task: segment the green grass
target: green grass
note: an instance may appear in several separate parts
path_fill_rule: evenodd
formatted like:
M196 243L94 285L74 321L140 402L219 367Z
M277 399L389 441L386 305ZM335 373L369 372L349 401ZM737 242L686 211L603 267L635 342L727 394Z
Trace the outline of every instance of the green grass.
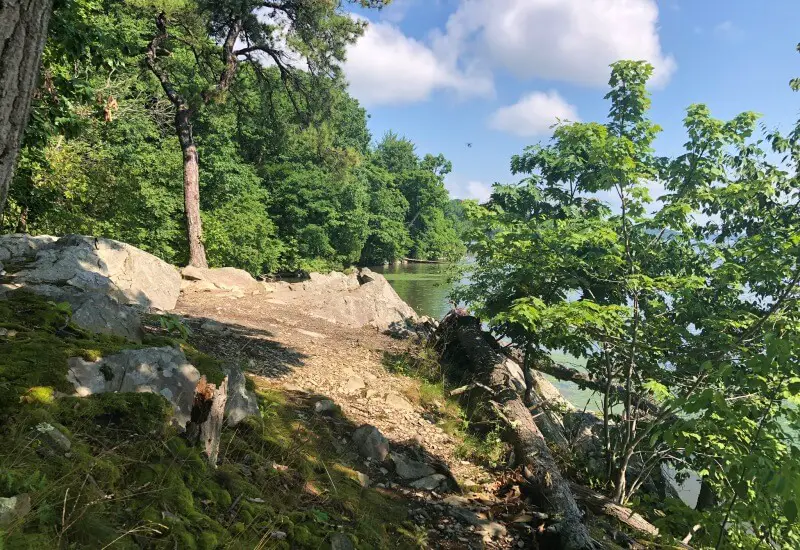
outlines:
M75 355L96 358L132 345L116 339L60 330L66 319L62 308L36 297L19 293L0 303L2 325L20 331L16 338L0 343L0 384L4 417L0 429L0 497L30 492L34 509L22 519L0 531L0 546L3 550L37 548L116 548L188 549L327 548L333 532L344 532L358 549L417 547L417 534L405 518L407 504L392 495L361 487L351 464L336 452L334 424L308 414L310 404L268 390L258 393L261 414L223 431L218 468L210 468L199 449L191 446L169 422L170 404L156 394L103 394L85 398L59 397L57 392L66 391L66 358ZM68 453L53 450L40 439L37 427L46 421L67 435L73 444ZM215 359L186 348L187 354L213 381L221 372ZM278 530L287 534L285 541L269 536ZM153 344L167 343L157 338Z
M384 354L383 365L388 371L415 379L418 382L406 391L406 396L413 402L417 403L436 418L437 425L457 442L456 453L458 457L491 468L500 467L509 447L502 441L496 426L476 426L471 423L469 415L456 399L449 396L450 389L442 366L434 350L426 345L400 354Z

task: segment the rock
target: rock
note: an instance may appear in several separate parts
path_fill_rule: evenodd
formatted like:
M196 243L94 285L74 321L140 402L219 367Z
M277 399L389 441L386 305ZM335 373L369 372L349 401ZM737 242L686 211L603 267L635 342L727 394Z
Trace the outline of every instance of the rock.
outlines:
M328 337L324 335L316 332L306 330L298 328L295 328L295 331L306 336L308 336L312 338L321 339L325 339Z
M342 533L335 533L331 536L330 545L332 550L354 550L354 546L349 537Z
M52 451L62 454L68 452L71 448L71 442L69 438L57 428L51 424L44 422L36 425L36 430L38 433L38 439Z
M396 453L392 453L391 458L394 464L397 475L406 480L415 480L434 475L436 472L434 468L424 463L406 458L401 455Z
M224 416L227 426L235 426L244 419L250 416L259 416L259 410L257 397L253 391L247 389L247 379L242 370L237 367L230 367L222 369L228 378L227 395L227 399Z
M280 531L274 531L270 533L270 537L277 540L285 540L287 537L287 533Z
M33 259L39 251L55 242L58 238L50 236L33 236L25 234L7 234L5 235L0 235L0 261L18 262Z
M447 477L441 474L434 474L414 481L409 485L412 487L418 489L433 491L437 489L447 481Z
M356 429L353 434L352 440L358 451L362 456L379 462L383 462L389 454L389 445L388 441L376 427L365 424Z
M149 309L164 310L174 309L180 290L180 276L175 268L154 256L129 245L114 240L76 235L68 235L58 239L54 237L31 237L24 235L0 235L0 256L23 263L22 268L9 276L14 287L31 291L55 301L68 303L72 311L71 321L85 329L95 332L119 335L136 342L141 341L141 311Z
M367 488L370 486L370 479L368 475L364 473L360 472L357 472L357 478L359 483L362 487Z
M209 319L203 322L200 327L202 331L211 333L222 334L228 332L228 328L223 324L217 321Z
M8 498L0 497L0 527L6 527L18 520L22 518L30 512L31 508L31 500L30 495L26 493L22 493Z
M189 363L182 351L171 347L126 350L94 362L88 362L80 358L70 358L68 362L69 369L67 379L75 388L75 395L80 397L107 392L147 392L160 394L173 405L173 418L182 428L189 419L196 387L201 376L198 370Z
M109 296L121 304L168 311L174 308L180 293L180 275L174 267L154 256L128 244L109 239L75 235L67 235L41 248L37 253L35 262L15 274L14 281L31 285L42 284L64 285L86 292L96 292Z
M357 375L352 375L347 381L342 388L342 391L347 394L355 394L360 392L366 388L366 385L364 381L361 377Z
M323 399L324 400L317 401L314 405L314 409L315 413L320 414L334 414L338 409L337 405L331 400Z
M413 411L414 409L413 405L404 398L396 394L390 393L385 396L385 403L390 407L403 411Z
M251 295L263 291L263 286L246 271L232 267L214 268L201 268L190 266L181 269L181 277L190 283L184 286L184 290L194 290L207 291L212 290L229 291L241 296L247 294Z
M141 315L138 310L132 307L121 305L109 297L99 294L91 294L87 296L81 296L77 298L78 306L73 310L71 321L81 328L97 333L118 335L137 343L142 341Z

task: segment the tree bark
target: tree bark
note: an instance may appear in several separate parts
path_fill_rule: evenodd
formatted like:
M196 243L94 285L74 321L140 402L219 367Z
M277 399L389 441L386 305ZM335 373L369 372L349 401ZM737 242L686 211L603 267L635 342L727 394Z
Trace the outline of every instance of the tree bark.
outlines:
M215 384L208 383L203 375L195 388L195 395L189 421L186 426L185 437L193 445L198 446L202 445L209 463L212 467L216 467L224 412L227 401L227 388L228 380L226 376L218 388Z
M481 327L479 320L473 317L451 315L443 321L440 330L444 336L439 343L447 356L458 359L468 368L467 373L472 379L471 391L464 393L477 414L491 418L503 426L507 439L513 446L524 476L543 507L561 519L558 528L560 548L567 550L588 550L596 547L583 520L583 515L578 507L567 482L562 476L542 434L523 400L527 390L525 376L521 367L494 349Z
M156 19L157 33L148 45L145 59L149 68L158 79L165 93L175 109L175 129L182 150L184 170L184 201L189 257L188 265L198 267L208 267L204 246L202 240L202 226L199 197L199 167L197 150L192 133L192 110L185 98L178 93L165 70L158 63L159 55L163 50L168 37L166 15L162 12Z
M53 0L0 0L0 226L17 157L28 118L32 96L36 85L42 53L47 36L47 30L53 4Z
M573 483L569 485L576 498L587 506L593 513L606 515L612 517L636 530L647 534L653 537L657 537L659 533L658 529L640 515L628 508L615 503L607 497L588 488Z
M176 111L175 124L177 134L179 138L183 156L184 176L184 202L188 243L189 247L189 265L203 268L208 267L204 245L202 239L202 223L200 209L199 169L197 149L193 138L191 120L191 111L184 106L179 106Z

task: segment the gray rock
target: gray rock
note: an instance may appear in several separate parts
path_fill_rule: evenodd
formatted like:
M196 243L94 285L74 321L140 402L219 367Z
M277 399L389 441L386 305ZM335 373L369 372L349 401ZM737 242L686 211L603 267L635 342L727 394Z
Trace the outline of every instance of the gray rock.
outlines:
M357 472L357 476L359 484L363 487L367 489L370 485L370 477L366 474L361 472Z
M0 261L4 261L19 262L33 259L40 250L55 242L58 238L49 236L33 236L25 234L8 234L4 235L0 235Z
M438 474L435 474L419 479L411 483L410 486L417 489L429 490L432 491L437 489L445 483L447 479L446 475Z
M330 543L331 547L331 550L354 550L354 546L352 542L349 537L342 533L334 533L331 537Z
M25 235L2 235L0 239L0 259L28 262L18 271L9 276L10 284L41 295L55 301L69 303L73 313L71 320L77 325L93 332L119 335L136 342L141 341L141 311L149 309L170 310L174 308L180 292L180 276L175 268L154 256L129 245L109 239L70 235L57 239L53 237L32 237Z
M235 426L244 419L250 416L259 416L259 410L257 397L253 391L247 389L247 380L242 370L236 367L230 367L223 369L228 378L227 395L227 400L224 414L227 426Z
M80 358L71 358L68 362L69 368L67 379L75 388L75 395L80 397L107 392L147 392L160 394L173 405L173 418L182 427L189 420L196 386L201 377L199 371L189 363L182 351L171 347L164 347L123 351L95 362L88 362Z
M320 414L331 414L335 413L338 409L337 405L331 400L323 399L324 400L317 401L314 405L314 409L315 413Z
M414 409L413 405L404 398L396 394L390 393L385 396L385 402L389 407L403 411L413 411Z
M31 508L31 499L28 493L23 493L18 495L6 498L0 496L0 527L6 527L10 525L14 522L22 518L30 512Z
M181 269L181 274L184 280L190 283L183 288L187 290L195 290L206 291L213 290L228 291L246 294L257 294L263 291L263 286L246 271L232 267L214 268L201 268L190 266Z
M362 456L379 462L383 462L389 454L389 445L388 441L376 427L365 424L356 429L353 434L352 440L358 451Z
M101 294L89 294L65 300L71 304L77 302L73 309L71 321L81 328L97 333L121 336L133 342L141 342L143 334L141 326L141 314L136 308L120 304L111 298Z
M115 240L76 235L67 235L41 248L37 253L35 262L14 275L14 282L30 284L47 284L64 285L87 292L95 292L109 296L121 304L168 311L174 308L180 293L180 275L174 267L158 258L135 247Z
M37 425L36 430L38 433L37 438L51 450L62 454L68 452L71 448L71 442L69 438L57 428L51 424L45 422Z
M345 393L350 394L355 394L360 392L366 388L366 384L362 378L357 375L352 375L347 381L344 385L342 389Z
M397 453L392 453L391 458L394 464L397 475L406 480L415 480L431 476L436 473L435 469L424 463L408 459Z
M200 329L205 332L215 333L218 334L222 334L228 331L227 327L223 324L217 321L209 319L202 323Z

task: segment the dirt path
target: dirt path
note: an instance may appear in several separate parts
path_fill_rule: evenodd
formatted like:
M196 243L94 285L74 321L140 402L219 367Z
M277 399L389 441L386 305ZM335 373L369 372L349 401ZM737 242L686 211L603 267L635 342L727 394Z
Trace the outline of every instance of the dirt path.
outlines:
M333 400L341 409L343 416L354 425L369 424L377 427L388 439L391 447L434 466L437 470L450 472L460 487L471 491L460 496L414 490L378 464L365 462L364 470L377 487L398 491L417 500L420 507L411 510L411 519L430 530L430 547L472 548L528 548L527 526L503 520L520 514L520 503L501 499L496 493L503 483L496 474L457 457L457 441L436 425L436 417L409 399L420 382L387 372L383 365L384 355L404 353L410 344L382 334L373 328L354 328L313 317L313 300L299 300L289 292L240 297L227 293L192 292L181 297L176 312L186 317L193 330L193 343L204 351L240 366L250 374L259 386L315 394ZM349 444L345 435L341 443Z

